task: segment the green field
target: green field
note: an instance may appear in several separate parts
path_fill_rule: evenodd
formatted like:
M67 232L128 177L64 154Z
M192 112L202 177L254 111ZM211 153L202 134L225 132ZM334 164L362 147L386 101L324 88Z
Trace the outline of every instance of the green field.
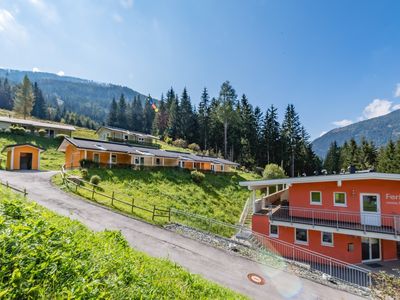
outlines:
M244 297L229 290L207 281L199 276L190 274L181 267L167 260L152 258L131 248L120 232L110 231L94 233L78 222L57 215L2 188L0 188L0 259L0 299L7 299L244 299Z
M115 190L115 198L131 203L133 198L136 204L151 209L153 205L166 208L170 207L212 218L232 224L237 223L246 200L249 196L249 191L239 186L240 181L258 178L253 174L239 172L232 174L206 174L204 182L196 183L192 180L189 171L172 168L160 168L150 170L110 169L89 169L89 178L94 175L100 176L102 180L99 186L100 192L109 195ZM140 218L151 220L152 214L135 209L133 213ZM76 193L88 199L92 199L92 192L79 187ZM114 201L114 207L131 214L131 207ZM95 200L106 205L111 205L110 199L96 195ZM55 184L62 185L61 177L54 178ZM72 175L80 175L79 170L68 172ZM70 189L75 193L75 188Z

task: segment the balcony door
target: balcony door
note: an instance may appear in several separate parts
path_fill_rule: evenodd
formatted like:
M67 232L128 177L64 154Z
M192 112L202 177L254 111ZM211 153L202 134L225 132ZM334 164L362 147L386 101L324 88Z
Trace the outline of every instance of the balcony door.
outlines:
M365 262L377 261L381 260L381 248L380 241L379 239L362 237L362 261Z
M362 193L361 195L360 193L361 211L361 223L365 225L377 226L381 226L380 198L378 194L370 194Z

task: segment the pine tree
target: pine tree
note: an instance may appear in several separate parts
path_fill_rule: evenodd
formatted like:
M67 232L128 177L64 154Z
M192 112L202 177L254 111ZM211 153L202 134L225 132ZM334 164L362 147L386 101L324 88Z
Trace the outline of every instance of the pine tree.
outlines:
M179 136L185 140L189 142L193 142L195 122L195 117L191 101L186 88L185 87L182 93L180 104L179 135Z
M257 128L256 119L252 107L249 103L247 98L245 94L243 94L240 103L240 116L241 142L240 161L244 166L249 167L254 166L255 162L255 154L257 147Z
M155 112L151 106L150 102L151 100L151 96L149 95L146 100L145 105L143 112L143 131L146 133L151 133L152 129L152 127L155 115Z
M23 116L25 120L27 116L30 116L32 111L35 99L34 96L31 83L27 75L25 75L22 83L17 89L16 94L14 100L14 111L18 114L23 115Z
M379 172L390 173L395 173L398 169L399 163L400 162L396 161L397 155L396 146L392 140L390 140L386 146L387 147L382 147L379 154L378 165L378 170Z
M1 81L0 79L0 108L5 108L3 109L11 110L13 107L13 103L12 90L7 78L5 78L4 81Z
M143 108L142 103L140 99L139 95L135 97L130 108L130 118L129 124L130 122L130 128L135 131L142 132L143 130Z
M287 107L286 111L282 125L282 131L281 135L283 139L283 148L286 160L289 162L285 167L291 171L289 173L292 178L295 176L295 167L296 153L298 153L300 144L301 136L300 137L301 131L299 117L295 110L294 105L290 104Z
M360 167L360 160L359 149L357 144L354 138L352 138L349 142L349 143L345 142L342 147L341 156L342 165L342 169L347 170L349 167L353 166L357 168L358 170Z
M359 162L360 168L364 170L367 169L375 169L376 165L377 155L377 150L373 142L368 142L364 137L363 139L362 137L361 144L359 151Z
M167 123L168 119L166 103L165 102L163 94L159 103L158 111L155 116L153 124L153 131L152 131L154 135L162 136L163 137L167 128Z
M108 115L107 124L109 126L117 126L118 124L118 105L115 99L114 97L111 103Z
M34 97L35 99L32 111L32 115L38 118L42 119L46 119L47 117L47 106L44 99L41 89L38 86L37 82L34 83L33 91Z
M224 131L223 124L218 116L220 104L219 105L219 100L215 98L212 98L210 103L209 110L209 132L208 137L209 135L208 149L212 149L215 153L220 152L220 151L223 147Z
M207 88L204 88L202 93L200 102L198 108L198 119L200 135L200 141L202 149L207 149L208 145L208 141L209 113L209 96Z
M324 169L326 169L328 173L329 174L336 173L340 173L342 164L341 161L341 148L338 146L336 141L332 142L326 155L326 157L324 161Z
M128 127L127 109L127 105L124 95L125 94L121 94L117 107L117 126L121 128L127 129Z
M168 111L168 118L167 135L173 139L175 139L178 137L179 123L179 103L177 97L174 95L169 95L167 98L167 105L169 106ZM172 92L172 87L171 90Z
M281 153L280 126L278 119L277 109L272 105L268 109L265 115L264 122L262 130L262 148L264 149L265 157L264 156L261 165L266 165L271 163L280 164L281 157L280 153Z

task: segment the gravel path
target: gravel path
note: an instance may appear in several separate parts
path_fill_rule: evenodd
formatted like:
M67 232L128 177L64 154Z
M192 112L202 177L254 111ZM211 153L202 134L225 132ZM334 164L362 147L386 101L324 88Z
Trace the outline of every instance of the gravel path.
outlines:
M293 273L261 264L249 259L235 255L225 250L208 245L174 232L123 215L64 192L51 184L50 179L56 172L14 172L0 171L0 180L5 181L20 188L26 188L29 198L57 213L80 221L93 230L98 231L106 229L121 231L131 246L152 256L170 259L193 273L199 274L208 279L248 296L253 299L303 299L307 300L318 299L362 299L361 297L307 280ZM265 278L265 285L257 285L249 281L247 277L248 273L255 273Z

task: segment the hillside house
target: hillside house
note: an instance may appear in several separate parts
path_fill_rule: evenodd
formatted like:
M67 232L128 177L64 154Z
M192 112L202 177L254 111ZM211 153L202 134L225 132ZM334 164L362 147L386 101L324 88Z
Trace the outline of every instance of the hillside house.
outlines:
M28 130L33 134L38 134L39 129L45 129L47 137L54 137L58 134L64 134L72 137L72 132L75 131L75 126L57 124L25 119L21 119L17 118L0 116L0 129L4 130L8 129L12 126L22 127L27 130Z
M57 150L65 153L65 168L79 168L81 159L86 159L95 162L101 166L110 167L116 166L123 167L136 167L140 166L155 167L177 167L192 170L196 169L199 170L215 172L229 172L238 166L238 164L221 158L212 157L197 155L190 153L162 150L149 147L143 147L135 146L130 144L79 138L65 138Z
M242 182L240 184L251 190L253 202L252 231L268 236L272 240L277 240L287 244L293 244L320 254L353 264L368 263L379 261L396 260L400 258L400 174L389 174L369 172L359 172L359 173L291 178ZM266 191L266 196L256 200L256 191ZM287 255L282 251L281 255Z
M101 126L96 132L100 140L105 141L111 141L125 143L137 144L141 144L151 146L157 146L156 142L160 139L151 135L139 132L131 131L125 129L107 126Z

